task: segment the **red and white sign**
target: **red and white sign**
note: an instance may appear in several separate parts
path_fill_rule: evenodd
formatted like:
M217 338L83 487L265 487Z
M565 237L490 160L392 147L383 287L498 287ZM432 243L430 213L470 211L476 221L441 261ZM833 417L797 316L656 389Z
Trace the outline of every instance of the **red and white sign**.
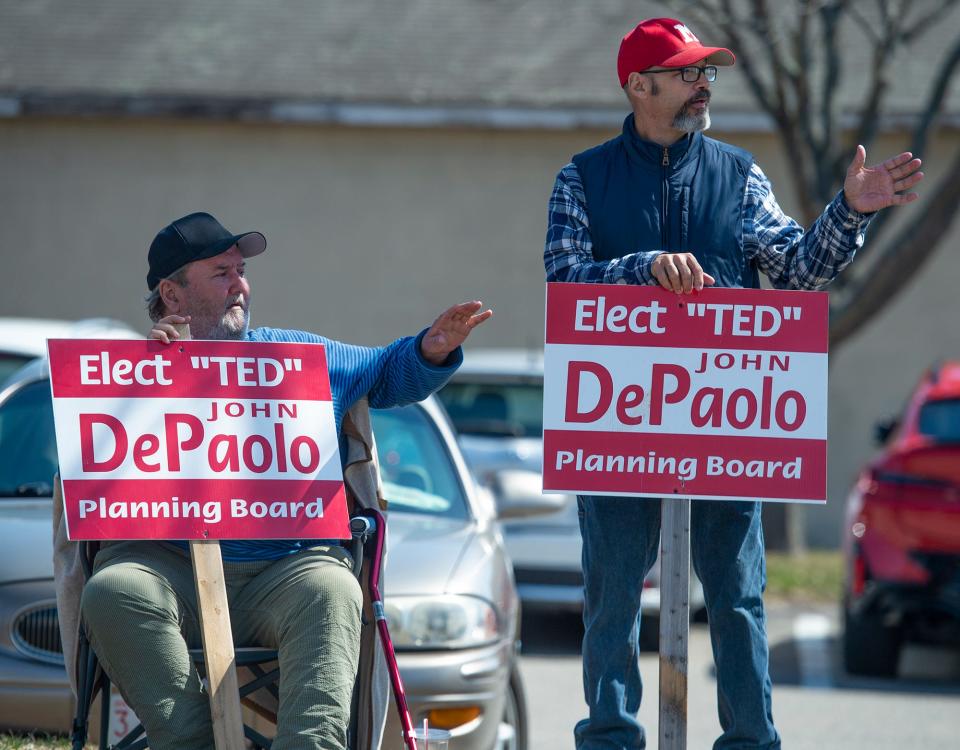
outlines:
M544 402L544 490L596 494L705 499L759 499L792 502L826 503L828 298L825 293L735 289L707 289L695 295L676 295L654 286L553 283L547 285Z
M335 422L324 347L318 344L186 341L171 346L144 340L50 340L48 344L56 433L68 533L70 539L239 539L348 538L349 530Z

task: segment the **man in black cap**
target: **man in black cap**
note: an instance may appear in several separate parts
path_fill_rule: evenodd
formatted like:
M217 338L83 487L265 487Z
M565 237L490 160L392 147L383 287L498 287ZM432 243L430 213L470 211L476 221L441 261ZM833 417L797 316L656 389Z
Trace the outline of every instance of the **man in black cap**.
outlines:
M147 277L147 285L150 292L147 298L148 313L154 322L159 321L168 311L161 295L172 287L186 287L188 270L195 262L223 256L217 265L226 265L229 260L244 260L262 253L266 248L266 238L258 231L233 236L214 217L206 213L194 213L173 222L158 233L151 245L148 254L149 271ZM220 300L205 299L212 289L203 294L195 288L190 301L197 307L191 326L192 335L197 338L210 339L239 339L245 334L249 288L243 300L238 292L233 296L224 310ZM217 325L207 319L212 316L217 318ZM168 294L168 303L174 298ZM219 276L222 282L227 276Z
M264 252L267 243L260 232L232 235L209 214L197 212L171 223L158 234L149 249L148 306L155 324L151 336L168 344L178 337L173 324L190 323L192 338L325 344L336 425L339 432L345 411L365 395L373 407L388 407L420 400L442 386L463 360L460 346L472 329L493 315L477 301L453 306L416 337L402 338L383 348L352 346L303 331L249 327L250 285L245 272L246 259ZM221 543L235 639L278 648L281 672L280 701L274 750L345 747L353 685L359 663L361 594L347 552L334 540L235 540ZM130 541L105 544L97 557L94 573L84 588L81 605L90 640L102 663L142 721L153 750L206 750L213 746L209 703L186 649L200 644L195 591L187 543Z
M920 161L907 152L867 168L864 148L858 146L841 191L807 232L780 210L768 180L748 152L701 135L710 123L711 83L717 79L719 66L733 65L735 56L727 49L703 46L688 26L673 18L654 18L641 23L623 38L617 61L618 78L632 109L619 136L577 155L558 175L550 202L544 262L548 281L660 285L670 291L689 294L709 286L758 288L761 270L776 288L817 289L831 282L852 259L874 211L916 200L910 189L921 180ZM640 498L580 496L579 501L585 587L583 660L585 695L590 715L574 728L577 750L643 749L646 735L637 718L642 689L637 659L642 581L656 560L660 526L660 501ZM694 501L691 510L692 562L703 584L717 674L718 711L723 732L713 750L779 750L782 743L773 723L764 608L765 563L759 501Z

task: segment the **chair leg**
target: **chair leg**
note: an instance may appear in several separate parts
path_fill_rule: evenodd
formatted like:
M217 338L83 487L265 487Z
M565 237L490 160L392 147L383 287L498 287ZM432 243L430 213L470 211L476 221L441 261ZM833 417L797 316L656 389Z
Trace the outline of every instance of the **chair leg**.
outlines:
M148 740L145 735L145 731L141 722L130 733L114 746L110 746L109 750L144 750L149 747Z
M109 745L109 727L111 708L111 684L110 680L105 671L102 674L100 682L100 699L101 703L100 726L99 750L110 750Z
M245 724L243 728L245 738L253 742L254 746L257 750L270 750L272 745L272 741L259 733L255 730Z
M84 634L81 632L78 643L77 663L79 667L79 672L77 676L77 698L76 709L71 734L71 750L83 750L88 736L88 718L94 686L93 682L96 668L95 657Z

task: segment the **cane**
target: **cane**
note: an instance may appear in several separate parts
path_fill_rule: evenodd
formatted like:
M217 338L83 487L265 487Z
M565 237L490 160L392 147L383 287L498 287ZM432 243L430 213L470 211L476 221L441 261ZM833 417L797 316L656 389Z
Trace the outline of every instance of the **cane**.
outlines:
M385 615L379 586L383 548L385 537L385 520L382 514L373 509L365 509L362 515L368 518L374 527L375 539L375 547L371 562L369 583L373 610L387 663L394 695L403 731L405 750L417 750L417 745L413 735L413 727L396 658Z

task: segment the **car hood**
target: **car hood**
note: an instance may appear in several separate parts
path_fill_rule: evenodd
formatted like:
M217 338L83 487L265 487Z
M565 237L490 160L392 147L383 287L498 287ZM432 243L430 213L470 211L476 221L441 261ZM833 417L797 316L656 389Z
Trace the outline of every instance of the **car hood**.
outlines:
M917 441L912 444L905 444L877 463L877 468L897 474L945 482L960 486L960 446L953 444L948 445L924 443Z
M4 541L0 548L0 584L28 580L34 580L53 577L51 499L22 499L0 498L0 527L4 532Z
M447 593L450 589L450 583L466 550L477 536L475 524L470 520L450 519L397 512L390 512L387 524L387 564L384 573L382 587L385 595L426 595Z
M486 474L502 469L524 469L539 473L542 469L543 443L541 438L498 438L469 435L461 435L459 441L462 449L474 471L483 480Z

